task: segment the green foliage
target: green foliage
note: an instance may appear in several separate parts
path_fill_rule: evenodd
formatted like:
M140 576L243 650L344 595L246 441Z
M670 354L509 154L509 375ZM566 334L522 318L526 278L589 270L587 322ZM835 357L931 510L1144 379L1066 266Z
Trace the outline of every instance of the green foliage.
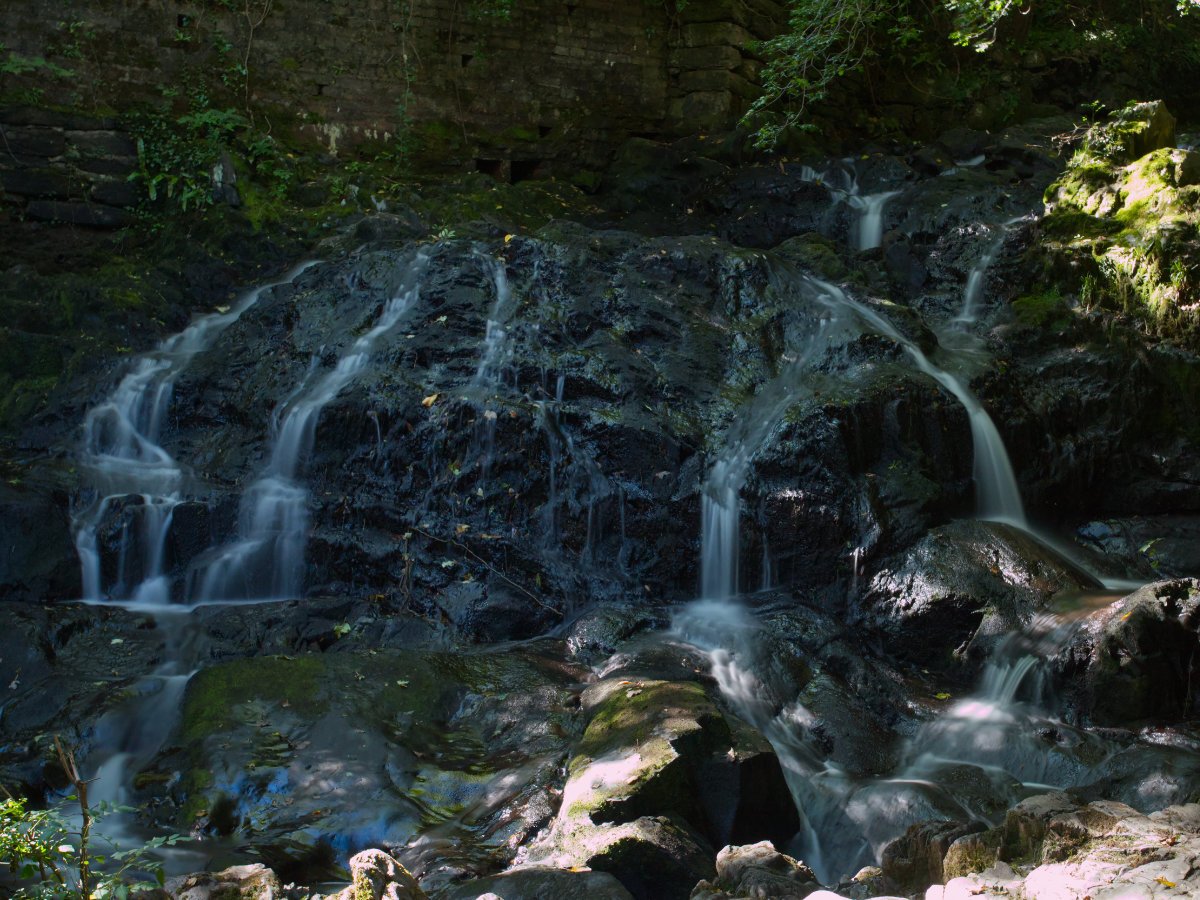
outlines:
M997 25L1011 10L1017 4L1012 0L945 0L945 7L953 15L954 27L950 34L951 41L961 46L969 46L980 52L987 50L995 40Z
M79 898L81 894L81 873L87 873L91 900L124 900L134 892L159 888L163 882L162 866L152 858L152 852L163 846L173 846L185 838L175 835L155 838L139 846L123 849L99 834L99 838L106 846L106 853L94 854L81 842L75 825L58 809L32 810L24 800L11 797L0 804L0 864L7 865L13 876L31 883L22 887L12 896L42 900L57 898ZM134 809L102 804L90 811L94 822L116 813L133 813Z
M248 124L238 112L231 109L214 109L207 106L206 98L194 97L191 111L175 118L158 114L147 113L136 117L134 123L139 166L129 179L143 183L152 202L162 197L177 204L183 210L212 204L211 170L234 135Z
M1070 58L1125 70L1135 64L1146 80L1156 79L1165 85L1185 83L1200 66L1199 20L1186 14L1200 8L1200 0L1149 0L1137 5L1109 2L1085 3L1080 0L1044 0L1023 6L1014 0L934 0L920 5L913 0L789 0L789 26L783 34L753 46L767 62L762 74L763 93L742 121L757 130L757 144L765 149L775 145L787 128L810 128L807 117L813 104L826 98L832 85L849 74L870 73L874 63L884 62L907 73L919 68L947 69L952 63L959 94L945 99L979 101L982 88L1002 76L1018 53L1034 52L1044 60ZM998 42L1009 44L1009 60L990 54L973 61L949 56L953 45L972 48L982 54ZM1016 9L1032 18L1023 28L1004 28Z
M1040 330L1048 330L1058 333L1068 328L1071 322L1071 314L1058 288L1053 287L1039 293L1026 295L1014 300L1012 305L1018 321L1023 325Z
M877 55L880 44L894 27L901 31L891 36L901 45L911 43L914 38L912 19L907 14L906 0L793 0L790 4L789 29L775 38L757 44L755 49L770 60L762 73L763 94L751 107L748 118L755 121L764 114L770 114L769 120L758 128L757 143L762 147L774 146L785 129L802 125L808 106L824 98L834 81L850 72L860 71L866 62Z
M28 57L10 51L0 63L0 75L10 75L21 76L35 74L58 78L69 78L74 76L75 72L48 61L42 57ZM0 53L5 49L0 43Z

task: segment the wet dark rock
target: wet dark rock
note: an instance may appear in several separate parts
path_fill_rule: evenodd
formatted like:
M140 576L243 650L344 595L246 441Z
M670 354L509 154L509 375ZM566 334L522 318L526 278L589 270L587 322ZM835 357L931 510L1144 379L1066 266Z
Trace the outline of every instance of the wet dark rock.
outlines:
M667 817L643 817L630 822L605 828L589 843L584 862L590 868L613 875L636 900L687 900L695 883L713 875L712 849L682 824Z
M1091 721L1103 725L1129 724L1144 720L1171 721L1193 715L1195 699L1194 657L1200 648L1197 626L1200 622L1200 588L1194 580L1188 579L1150 584L1089 618L1060 659L1061 671L1075 691L1080 709Z
M473 900L496 897L506 900L593 900L632 900L632 895L609 873L597 871L574 871L537 866L527 866L509 870L503 873L458 885L439 895L439 900Z
M994 522L960 521L933 530L907 553L882 566L865 590L859 612L866 624L890 636L892 652L925 665L946 667L954 657L965 658L983 654L1003 635L1027 623L1058 594L1097 586L1093 578L1019 529Z
M182 771L182 778L171 788L172 806L188 826L217 834L240 828L274 867L297 877L312 877L323 847L349 855L366 843L402 845L437 823L470 823L449 832L441 854L459 858L462 875L477 875L508 863L517 847L545 825L554 811L553 796L575 713L562 675L534 654L437 654L379 650L336 650L324 653L239 659L205 668L189 681L178 729L150 771ZM395 851L417 875L431 864L418 844ZM351 624L335 630L336 640L350 640Z
M3 536L0 540L0 600L19 600L41 602L78 598L82 592L79 563L76 555L69 517L62 499L48 491L0 484L0 519L5 523Z
M47 789L48 779L57 787L62 786L45 734L61 734L83 760L96 737L95 724L104 713L116 707L153 667L162 650L162 636L143 615L73 604L45 605L5 604L6 627L0 631L0 686L5 693L2 723L5 740L0 753L0 777L37 797Z
M1179 516L1163 515L1091 521L1077 530L1078 538L1097 548L1107 556L1123 559L1129 566L1148 578L1183 577L1200 572L1200 520L1193 516Z
M607 606L589 611L565 627L565 637L568 654L573 659L585 664L596 664L611 657L620 645L639 632L663 627L666 623L663 617L655 610L638 607Z

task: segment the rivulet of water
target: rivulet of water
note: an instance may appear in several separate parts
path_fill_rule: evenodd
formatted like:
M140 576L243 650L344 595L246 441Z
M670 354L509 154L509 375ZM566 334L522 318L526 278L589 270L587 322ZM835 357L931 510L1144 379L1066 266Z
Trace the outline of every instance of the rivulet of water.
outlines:
M170 586L164 572L166 542L184 482L184 470L160 443L177 379L196 356L210 348L224 331L257 302L263 292L293 281L316 262L306 262L294 268L279 281L263 285L242 295L232 307L202 316L181 332L165 340L157 349L137 360L112 393L87 413L83 429L83 444L80 463L83 474L83 502L75 516L75 543L81 563L84 600L96 601L113 600L151 608L171 603ZM131 523L127 521L118 551L116 583L103 584L97 533L116 503L128 499L135 508Z
M202 603L241 600L294 598L302 594L304 582L304 557L309 525L308 492L302 481L303 469L312 448L321 411L366 369L376 343L405 317L419 301L421 280L430 258L428 249L415 253L403 285L385 305L372 328L355 340L330 371L310 379L277 415L278 423L267 467L242 495L238 534L234 540L204 557L193 576L195 601Z

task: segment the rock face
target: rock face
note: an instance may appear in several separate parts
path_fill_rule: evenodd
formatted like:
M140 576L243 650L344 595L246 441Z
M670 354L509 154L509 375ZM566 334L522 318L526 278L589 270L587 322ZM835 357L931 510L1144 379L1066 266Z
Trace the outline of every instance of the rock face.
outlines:
M933 529L904 555L883 566L867 586L860 604L865 622L893 638L892 648L899 655L929 665L948 666L954 657L984 656L1001 636L1024 626L1060 592L1098 587L1093 578L1049 548L1013 526L990 522L960 521Z
M1032 783L1066 783L1140 804L1192 796L1194 755L1176 732L1089 734L1052 710L1020 708L1026 660L1010 659L1007 696L969 697L947 674L956 658L983 659L1003 632L1025 627L1062 593L1095 586L1074 567L1011 526L954 519L973 511L969 414L937 367L980 389L1020 448L1017 470L1054 499L1085 483L1098 496L1121 472L1091 465L1110 448L1163 458L1148 479L1183 509L1195 495L1195 473L1166 459L1152 429L1088 448L1086 419L1121 386L1125 349L1017 348L1006 300L1016 267L1002 224L1052 171L1045 143L1015 132L962 139L993 164L952 165L946 153L828 162L824 173L797 163L739 169L677 147L670 172L655 170L656 144L638 143L622 158L629 183L580 218L513 233L493 217L435 241L413 240L416 213L371 219L329 260L266 292L178 375L161 442L189 475L162 551L162 585L175 601L220 601L156 623L140 613L16 606L0 648L5 776L37 789L48 781L38 736L72 726L85 749L100 744L114 721L138 724L121 697L182 689L177 728L134 761L136 800L191 829L238 839L283 873L317 873L367 846L385 846L427 892L584 892L671 900L703 879L714 894L803 896L817 887L801 864L779 853L803 827L796 804L851 871L915 820L946 817L951 823L919 827L893 846L888 877L913 887L1006 859L1003 840L971 819L993 820ZM1113 725L1190 713L1193 585L1133 597L1069 645L1058 672L1082 685L1069 714ZM205 575L250 543L245 534L290 413L313 409L293 483L305 544L302 598L251 590L208 598ZM745 621L668 609L697 595L701 510L732 484L739 503L738 543L729 550ZM137 490L109 504L95 535L106 590L136 596L156 509ZM13 590L46 600L64 557L65 495L52 518L38 495L21 521L57 542L44 555L20 534L11 557L32 575ZM1125 401L1128 432L1154 421L1186 446L1188 426L1160 421L1145 377ZM880 213L881 245L859 251L853 237L865 198L900 191ZM1029 767L1019 779L979 754L1015 734ZM405 875L377 854L362 891L413 890ZM1058 452L1035 426L1045 417L1080 438L1078 455ZM992 351L1010 354L1020 377L978 376ZM848 897L890 890L881 875L838 887ZM964 289L992 278L976 309L964 313ZM1066 388L1084 380L1085 410L1073 412ZM709 477L745 465L727 485ZM985 247L1002 269L988 276Z
M549 834L533 845L529 858L562 866L581 866L611 873L638 899L686 897L696 881L712 876L713 846L732 833L790 836L800 825L777 757L760 741L748 747L697 682L672 682L636 677L629 671L592 684L583 694L583 706L590 720L570 761L560 811Z
M1149 584L1089 619L1060 659L1064 680L1075 690L1080 710L1098 725L1128 725L1145 721L1174 721L1195 714L1196 688L1193 660L1200 647L1200 586L1193 578Z
M3 484L0 488L0 517L5 523L5 537L0 549L0 600L35 600L40 602L76 598L81 593L79 567L70 529L70 522L62 503L46 493L15 489Z
M1159 102L1131 105L1089 131L1063 177L1047 191L1048 214L1043 224L1047 265L1066 274L1073 266L1075 284L1088 295L1085 302L1131 312L1166 335L1195 337L1196 320L1190 299L1195 288L1189 272L1198 251L1194 234L1200 196L1200 158L1192 150L1174 147L1174 119Z
M1003 827L988 833L1001 860L984 869L929 888L927 900L974 897L995 898L1018 896L1034 900L1166 896L1194 896L1200 887L1193 861L1200 848L1200 809L1197 805L1173 806L1146 816L1120 803L1100 801L1085 805L1061 795L1034 797L1011 810Z

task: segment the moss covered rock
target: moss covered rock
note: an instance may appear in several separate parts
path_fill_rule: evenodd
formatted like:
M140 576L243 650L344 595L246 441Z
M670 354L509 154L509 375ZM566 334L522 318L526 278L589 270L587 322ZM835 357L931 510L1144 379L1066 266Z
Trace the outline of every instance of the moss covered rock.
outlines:
M1049 267L1074 292L1085 309L1098 305L1134 315L1163 335L1194 340L1200 322L1198 296L1200 285L1200 243L1196 229L1200 219L1200 153L1174 146L1174 121L1161 103L1141 103L1126 108L1106 122L1090 128L1061 178L1046 191L1042 251ZM1027 325L1058 324L1062 306L1037 302L1031 296L1016 312Z
M241 659L204 668L188 684L175 744L155 763L155 771L183 771L172 793L185 826L219 835L236 831L274 863L311 862L322 854L343 859L365 846L399 845L434 828L462 856L464 871L489 871L510 861L515 848L553 816L552 797L574 724L570 678L536 653L448 653L354 649L337 652Z

